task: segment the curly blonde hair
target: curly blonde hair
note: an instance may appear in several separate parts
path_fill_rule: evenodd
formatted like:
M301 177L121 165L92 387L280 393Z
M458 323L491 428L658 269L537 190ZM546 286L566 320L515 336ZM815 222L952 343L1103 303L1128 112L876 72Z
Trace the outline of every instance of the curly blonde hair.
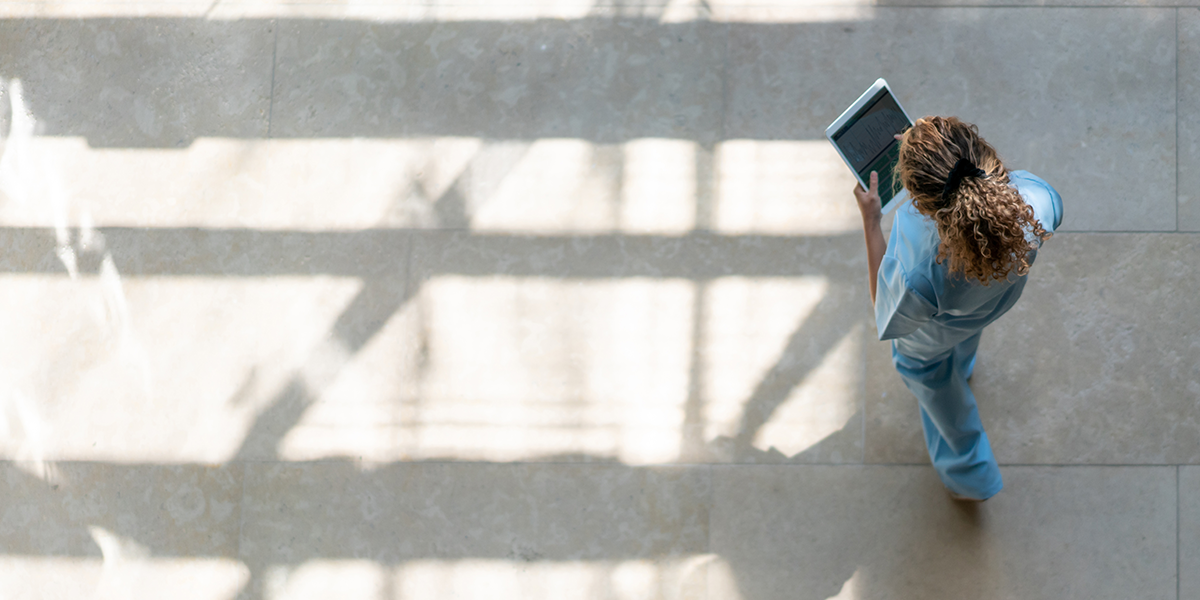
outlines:
M1030 252L1051 236L1036 219L1032 209L1010 183L1007 171L993 147L978 135L977 127L953 117L924 117L903 134L897 168L899 181L909 192L918 211L935 221L941 242L937 258L938 264L948 260L950 273L961 273L986 285L993 281L1004 280L1011 272L1023 277L1030 271ZM978 171L963 168L962 158L971 161ZM957 164L960 168L953 181L948 181Z

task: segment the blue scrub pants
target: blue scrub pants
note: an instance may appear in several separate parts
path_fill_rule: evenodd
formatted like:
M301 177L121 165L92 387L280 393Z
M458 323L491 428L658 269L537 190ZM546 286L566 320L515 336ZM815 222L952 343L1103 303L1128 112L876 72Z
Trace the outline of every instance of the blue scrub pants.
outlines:
M931 460L944 485L956 494L982 500L999 492L1003 486L1001 475L980 419L975 398L967 381L973 370L981 332L977 332L948 351L938 353L924 352L921 344L906 344L904 340L892 340L893 362L908 389L917 397L926 442Z

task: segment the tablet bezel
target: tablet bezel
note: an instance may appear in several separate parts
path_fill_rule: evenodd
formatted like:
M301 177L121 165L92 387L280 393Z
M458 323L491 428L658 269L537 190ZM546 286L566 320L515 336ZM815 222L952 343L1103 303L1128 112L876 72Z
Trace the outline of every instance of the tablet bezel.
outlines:
M849 107L830 125L826 129L826 136L855 178L865 190L869 188L869 181L864 181L844 154L841 148L833 138L834 134L851 119L858 116L877 95L882 91L890 96L907 120L911 128L913 121L883 78L879 78ZM895 208L907 202L910 196L907 190L902 187L892 200L882 207L882 213L886 214Z

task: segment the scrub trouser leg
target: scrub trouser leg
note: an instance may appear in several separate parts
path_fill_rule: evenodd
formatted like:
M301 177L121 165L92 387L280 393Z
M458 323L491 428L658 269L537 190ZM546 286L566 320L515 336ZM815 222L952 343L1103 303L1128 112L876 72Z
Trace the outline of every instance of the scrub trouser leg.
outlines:
M906 386L917 397L927 446L932 463L946 487L957 494L983 500L1002 490L1003 485L1001 475L979 416L975 398L967 382L973 368L981 333L976 334L947 351L928 358L905 355L894 340L892 347L893 361Z

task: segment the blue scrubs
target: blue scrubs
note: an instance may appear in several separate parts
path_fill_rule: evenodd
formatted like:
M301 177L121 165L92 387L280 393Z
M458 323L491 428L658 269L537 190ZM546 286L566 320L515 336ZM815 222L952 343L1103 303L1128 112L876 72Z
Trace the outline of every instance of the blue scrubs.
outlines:
M908 203L898 208L887 249L878 273L875 315L880 340L892 340L893 363L907 386L917 397L928 451L934 466L946 487L959 495L985 500L1003 488L1000 472L980 420L975 398L967 381L971 376L982 329L1008 311L1020 296L1028 278L1011 274L1008 279L985 286L948 273L948 264L935 262L940 242L935 224ZM1053 232L1062 222L1061 196L1045 181L1025 171L1009 172L1010 182L1032 208L1036 218L1047 232ZM1037 257L1034 249L1030 262Z

